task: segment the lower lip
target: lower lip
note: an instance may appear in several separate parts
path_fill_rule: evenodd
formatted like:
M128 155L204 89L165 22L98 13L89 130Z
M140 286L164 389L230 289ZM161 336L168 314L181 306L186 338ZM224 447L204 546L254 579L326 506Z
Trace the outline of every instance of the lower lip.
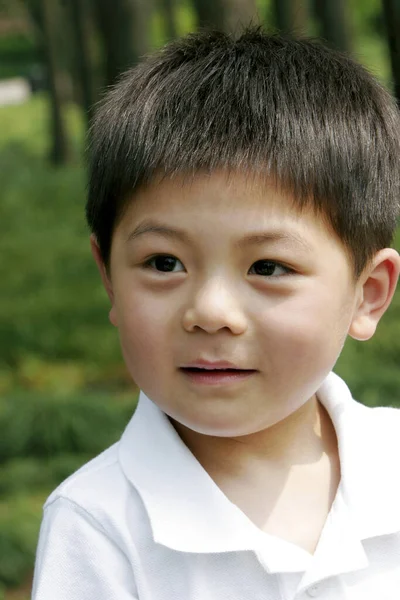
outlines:
M200 372L191 371L184 369L180 369L193 383L205 385L210 385L233 384L247 379L257 371L236 371L238 372L230 371L207 371L207 370Z

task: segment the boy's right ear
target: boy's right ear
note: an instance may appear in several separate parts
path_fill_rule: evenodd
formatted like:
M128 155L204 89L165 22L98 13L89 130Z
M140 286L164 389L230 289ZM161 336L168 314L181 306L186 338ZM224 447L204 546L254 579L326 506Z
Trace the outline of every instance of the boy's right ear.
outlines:
M111 307L109 315L110 322L115 326L117 326L116 313L115 315L114 296L111 280L107 272L96 237L94 234L91 234L90 239L91 250L96 263L100 273L103 284L111 303Z

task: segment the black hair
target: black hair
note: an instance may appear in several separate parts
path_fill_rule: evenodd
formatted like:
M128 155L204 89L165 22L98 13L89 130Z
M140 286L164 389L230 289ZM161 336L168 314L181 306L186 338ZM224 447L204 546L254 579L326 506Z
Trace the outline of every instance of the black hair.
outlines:
M272 177L292 193L296 204L301 208L311 206L325 219L349 252L357 277L378 250L391 245L396 227L399 208L400 113L392 96L366 69L349 57L314 40L268 33L259 27L245 29L237 38L218 31L193 33L170 43L126 73L100 104L91 131L89 189L86 213L89 226L96 236L104 262L108 267L113 232L127 204L134 201L134 191L152 181L157 175L193 174L222 168Z

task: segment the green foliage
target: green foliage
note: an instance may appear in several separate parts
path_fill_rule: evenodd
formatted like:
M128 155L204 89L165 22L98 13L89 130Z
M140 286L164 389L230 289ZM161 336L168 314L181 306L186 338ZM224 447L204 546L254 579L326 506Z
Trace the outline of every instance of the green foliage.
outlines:
M54 171L47 163L46 154L50 141L50 105L48 97L45 93L37 93L27 102L21 105L0 106L0 124L1 128L0 145L0 155L2 161L7 161L10 166L19 158L20 162L14 166L18 169L29 170L40 165L42 169L49 177ZM78 165L82 164L82 150L84 138L84 118L78 107L72 104L68 104L64 115L76 158L80 161ZM13 172L8 173L2 169L2 175L8 175L7 180L13 179ZM63 169L55 170L55 173L61 173Z
M124 401L114 400L108 396L90 395L66 397L61 395L57 398L52 396L38 395L29 392L24 394L14 394L1 399L0 408L0 464L19 457L40 458L50 458L62 456L68 461L68 453L79 455L95 455L113 443L119 438L135 407L136 399L133 394ZM13 463L13 469L18 468L18 463ZM28 464L26 469L36 468ZM55 467L49 463L50 471ZM2 479L0 475L0 488ZM3 473L6 479L8 475Z
M362 63L383 83L389 86L391 85L391 76L390 61L387 41L385 37L385 29L383 23L383 19L382 4L381 0L350 0L349 5L350 29L352 36L354 49L353 51L354 57Z
M5 498L0 505L0 584L11 586L20 584L32 570L42 514L42 506L46 498L61 482L96 455L119 439L136 406L136 396L132 394L116 398L105 396L92 395L65 397L42 396L30 393L20 394L0 398L0 499Z
M23 106L0 108L0 128L2 135L0 146L0 170L2 174L2 200L0 204L0 255L7 258L1 262L0 277L6 293L0 295L0 329L2 370L12 368L15 376L26 368L37 357L46 362L88 361L97 366L99 372L107 365L121 364L117 335L107 319L107 299L90 252L89 235L84 218L85 190L85 169L79 164L57 169L50 169L43 157L46 150L47 114L46 97L42 96ZM82 124L77 111L70 109L68 116L70 130L81 134L75 137L77 146L82 133Z
M23 492L27 494L44 489L44 488L53 489L93 457L93 453L89 454L71 454L63 453L56 456L50 457L46 459L29 456L13 459L2 465L0 473L0 496L8 496Z
M46 95L38 95L23 106L0 107L0 164L1 180L0 227L0 277L3 292L0 296L0 538L0 584L18 585L31 574L44 500L57 485L91 458L118 440L135 407L137 394L122 363L116 331L108 322L108 302L90 252L84 213L86 178L83 162L83 117L76 107L68 106L66 117L76 163L54 170L46 163L49 141L49 113ZM397 291L393 304L383 319L373 339L366 343L348 340L335 370L345 378L357 399L369 405L400 405L400 295ZM386 41L382 38L379 0L350 0L356 56L386 82L390 80ZM31 52L29 41L0 41L0 64L3 50L15 56L14 66ZM178 10L178 32L183 33L193 28L195 20L190 2L181 0ZM154 48L165 40L165 32L159 15L155 14L153 24ZM267 2L259 0L260 14L267 14Z
M50 490L40 494L27 496L17 495L11 496L6 503L0 503L0 585L13 586L20 584L31 570L34 560L42 513L41 508Z
M176 19L176 27L178 35L184 35L189 32L194 30L196 26L196 19L193 7L191 2L187 0L183 0L176 3L174 12ZM162 13L158 10L154 10L152 16L151 37L150 44L152 49L157 49L168 41L167 33L166 31Z
M34 65L40 62L36 41L33 36L18 34L12 34L4 35L0 35L0 79L10 78L20 76L27 76Z

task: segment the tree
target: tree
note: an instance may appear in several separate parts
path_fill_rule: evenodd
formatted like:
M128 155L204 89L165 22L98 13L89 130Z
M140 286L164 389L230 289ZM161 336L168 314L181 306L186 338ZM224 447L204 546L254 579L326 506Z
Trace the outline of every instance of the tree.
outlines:
M278 30L289 32L297 32L302 33L307 31L309 16L309 0L273 0L272 6L273 18L275 26Z
M94 93L92 81L92 68L88 41L90 36L87 25L88 21L87 4L86 0L69 0L71 13L72 29L74 36L75 58L75 62L81 94L81 100L88 124L90 123L91 110L94 103Z
M224 0L193 0L193 4L197 18L197 26L201 28L209 27L210 28L224 29L225 13Z
M135 51L133 36L133 22L134 18L133 3L129 0L94 0L94 7L99 31L102 39L104 54L104 62L105 82L107 86L113 84L118 76L135 62L136 62L138 57Z
M69 156L69 149L66 131L63 118L63 113L62 109L63 103L62 77L58 67L57 36L58 27L57 18L57 4L50 0L41 0L40 10L37 14L42 26L43 42L43 50L47 66L49 91L50 93L52 132L52 146L50 154L51 161L55 164L59 165L68 162Z
M166 31L166 37L170 40L176 38L177 36L176 24L174 11L175 5L175 0L159 0L159 5L161 10Z
M347 52L351 52L351 41L348 10L348 3L344 0L314 0L314 7L315 15L319 23L321 35L325 40L338 49Z
M257 11L256 0L193 0L193 4L197 15L197 23L199 27L210 27L224 30L229 32L234 31L239 27L248 25L251 22L255 24L258 20Z
M258 21L257 5L256 0L225 0L224 28L228 31L234 31L239 27L248 25L251 23L255 25Z
M399 35L400 29L400 0L383 0L383 6L386 25L387 35L389 48L394 85L394 93L400 106L400 39Z
M154 9L153 0L129 0L133 5L133 40L135 53L136 57L140 59L145 54L149 51L151 44L150 38L151 30L151 24L153 9Z
M120 74L138 62L139 58L149 50L151 16L153 5L151 0L105 0L93 0L99 31L102 38L105 60L105 85L113 85Z

